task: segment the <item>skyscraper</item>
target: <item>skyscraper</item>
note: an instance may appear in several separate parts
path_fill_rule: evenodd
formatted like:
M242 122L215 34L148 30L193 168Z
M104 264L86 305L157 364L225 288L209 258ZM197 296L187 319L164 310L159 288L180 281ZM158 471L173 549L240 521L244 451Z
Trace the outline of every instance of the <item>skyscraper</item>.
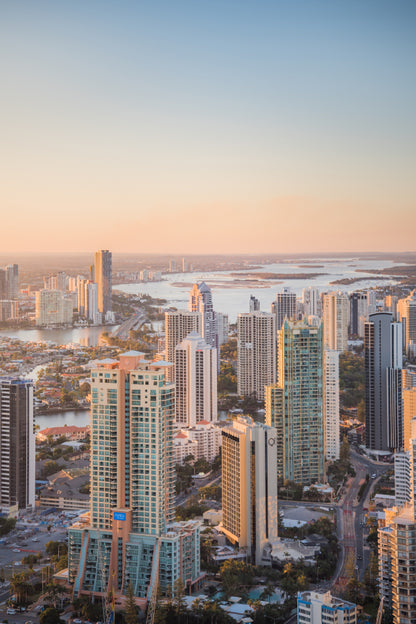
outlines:
M404 344L407 352L409 351L412 344L416 344L416 297L415 290L413 290L408 297L399 300L397 306L398 315L404 326Z
M98 310L103 316L104 321L106 313L112 311L112 253L107 250L100 250L95 253L94 274L98 289Z
M276 322L274 314L262 312L240 313L237 319L237 370L238 394L246 396L253 394L260 400L264 400L264 386L274 383L276 379Z
M190 312L199 312L201 315L202 324L200 332L206 343L216 348L218 347L217 332L215 318L215 313L213 309L212 294L210 289L204 282L194 284L190 292L188 308Z
M16 514L18 509L24 509L35 504L35 441L33 415L33 388L31 382L13 379L0 379L0 508L3 513Z
M340 431L339 412L340 408L339 399L339 352L326 349L324 351L324 409L325 431L325 453L326 459L334 461L339 459L340 455Z
M368 319L368 298L366 292L358 291L350 294L350 335L362 337L364 336L364 324Z
M349 302L348 295L340 292L331 292L323 295L323 312L324 334L324 346L329 349L343 352L348 350L348 322Z
M10 300L17 299L19 291L18 284L18 264L10 264L5 269L6 273L7 293L7 298Z
M186 310L165 311L165 359L174 365L175 361L175 347L179 344L192 332L201 333L202 320L200 312L190 312ZM172 367L168 374L168 378L174 382L174 367Z
M117 595L125 594L131 582L135 596L147 602L157 582L165 591L180 577L187 586L192 586L200 578L199 549L199 523L174 523L174 475L173 452L174 384L166 383L164 365L143 361L143 354L132 351L120 356L119 361L105 359L98 368L92 371L91 382L92 399L91 412L91 505L90 526L75 526L69 530L69 573L76 597L82 593L95 594L112 591Z
M278 332L282 326L284 319L295 320L297 312L296 305L296 294L291 292L289 288L282 288L284 289L276 294L276 301L271 304L271 311L276 317L276 328Z
M282 441L281 449L278 453L278 472L283 481L288 480L305 485L324 482L324 424L323 401L323 349L322 322L319 327L309 326L305 320L291 322L286 319L279 333L279 382L266 389L266 423L276 429L277 439Z
M217 354L216 349L206 343L197 332L191 332L175 349L176 420L177 425L193 427L200 421L217 421Z
M73 317L73 303L71 298L67 297L61 291L53 290L47 290L43 289L35 293L36 301L35 315L36 319L36 325L41 326L67 325L72 323Z
M321 310L320 293L318 289L311 287L302 289L302 295L303 313L305 317L312 316L321 316Z
M223 428L222 433L222 490L223 512L222 531L231 542L238 544L240 548L245 548L250 561L256 565L271 565L270 556L272 545L278 538L277 468L276 451L276 433L273 428L253 421L246 417L238 417L231 425Z
M365 368L366 432L366 444L368 449L389 452L403 449L402 377L402 327L400 323L394 323L391 313L380 312L369 316L369 321L365 325Z

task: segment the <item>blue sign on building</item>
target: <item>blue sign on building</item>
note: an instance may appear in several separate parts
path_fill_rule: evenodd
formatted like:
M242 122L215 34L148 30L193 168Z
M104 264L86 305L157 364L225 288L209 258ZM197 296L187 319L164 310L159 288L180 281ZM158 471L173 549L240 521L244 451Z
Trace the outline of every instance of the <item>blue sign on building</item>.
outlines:
M114 512L113 515L113 519L116 520L121 521L125 521L126 519L126 514L123 512Z

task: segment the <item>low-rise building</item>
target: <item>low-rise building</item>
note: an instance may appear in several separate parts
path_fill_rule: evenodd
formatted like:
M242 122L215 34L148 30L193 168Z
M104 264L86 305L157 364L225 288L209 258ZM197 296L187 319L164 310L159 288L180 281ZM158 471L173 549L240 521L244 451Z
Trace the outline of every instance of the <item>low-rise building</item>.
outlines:
M317 592L298 592L297 603L297 618L298 624L356 624L357 620L357 605L347 601L333 596L328 592L322 594Z
M84 440L90 432L90 427L89 425L82 427L75 426L71 425L71 426L56 427L46 428L42 430L37 433L37 439L42 442L50 438L55 441L64 436L67 440L71 440L75 441Z

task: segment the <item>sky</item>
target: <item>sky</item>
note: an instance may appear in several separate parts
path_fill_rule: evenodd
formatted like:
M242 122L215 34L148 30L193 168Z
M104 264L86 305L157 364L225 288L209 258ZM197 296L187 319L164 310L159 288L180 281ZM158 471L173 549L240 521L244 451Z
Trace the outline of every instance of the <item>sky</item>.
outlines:
M53 1L3 0L0 5L0 252L83 251L106 248L115 252L156 253L265 253L355 251L411 251L416 249L416 75L416 3L412 0L155 0L151 2L90 0Z

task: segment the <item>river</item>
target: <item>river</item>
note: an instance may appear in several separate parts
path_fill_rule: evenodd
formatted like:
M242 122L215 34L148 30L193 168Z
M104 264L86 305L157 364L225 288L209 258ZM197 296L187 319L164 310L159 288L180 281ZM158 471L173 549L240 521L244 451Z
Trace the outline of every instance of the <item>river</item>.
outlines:
M0 336L6 336L19 339L23 341L40 342L49 342L62 345L74 343L84 346L96 346L99 342L101 336L103 332L110 332L115 330L119 326L91 326L89 327L80 327L60 329L9 329L0 331Z
M305 261L300 260L293 263L279 263L261 266L260 268L236 271L232 273L268 273L291 274L308 273L317 275L309 278L299 279L264 280L248 287L241 283L239 285L235 283L236 276L231 276L229 272L200 272L165 275L163 281L143 283L117 285L115 288L121 291L134 294L141 293L166 299L170 305L180 308L187 308L190 286L195 282L206 281L213 293L213 304L216 311L228 314L230 323L236 322L238 313L248 311L250 294L254 294L260 301L262 311L270 311L270 304L275 300L277 292L288 286L300 298L303 289L311 286L321 291L338 290L349 292L395 283L395 280L381 279L367 279L348 285L329 285L332 281L345 278L375 277L370 273L361 273L356 270L385 268L398 265L390 261L359 260L355 256L347 259L317 259ZM184 284L179 286L174 284Z
M311 286L323 291L330 290L340 290L348 292L395 283L395 280L380 279L359 281L348 286L330 286L331 281L344 278L370 277L371 273L357 273L357 269L379 269L397 265L390 261L360 260L353 257L346 259L317 259L305 261L300 260L295 263L279 263L261 266L260 268L236 271L232 273L251 273L259 272L292 274L299 273L322 274L314 277L299 279L265 280L248 287L243 284L235 285L235 278L227 272L201 272L170 274L164 276L163 281L155 282L116 285L113 289L133 294L143 293L153 297L166 299L168 304L180 308L187 308L190 286L175 286L174 283L191 284L204 280L212 288L214 309L219 312L228 314L230 323L236 322L238 313L248 311L249 299L250 294L254 294L260 301L262 310L269 311L271 303L275 300L277 292L287 286L300 297L303 288ZM84 346L96 346L99 342L101 334L105 331L114 331L117 327L96 326L61 329L40 329L0 330L0 336L7 336L26 341L43 341L64 344L76 343ZM155 328L160 329L155 322Z
M35 424L39 426L40 430L52 427L58 427L75 425L76 426L85 426L90 424L90 410L65 410L65 411L53 413L38 415L35 416Z

